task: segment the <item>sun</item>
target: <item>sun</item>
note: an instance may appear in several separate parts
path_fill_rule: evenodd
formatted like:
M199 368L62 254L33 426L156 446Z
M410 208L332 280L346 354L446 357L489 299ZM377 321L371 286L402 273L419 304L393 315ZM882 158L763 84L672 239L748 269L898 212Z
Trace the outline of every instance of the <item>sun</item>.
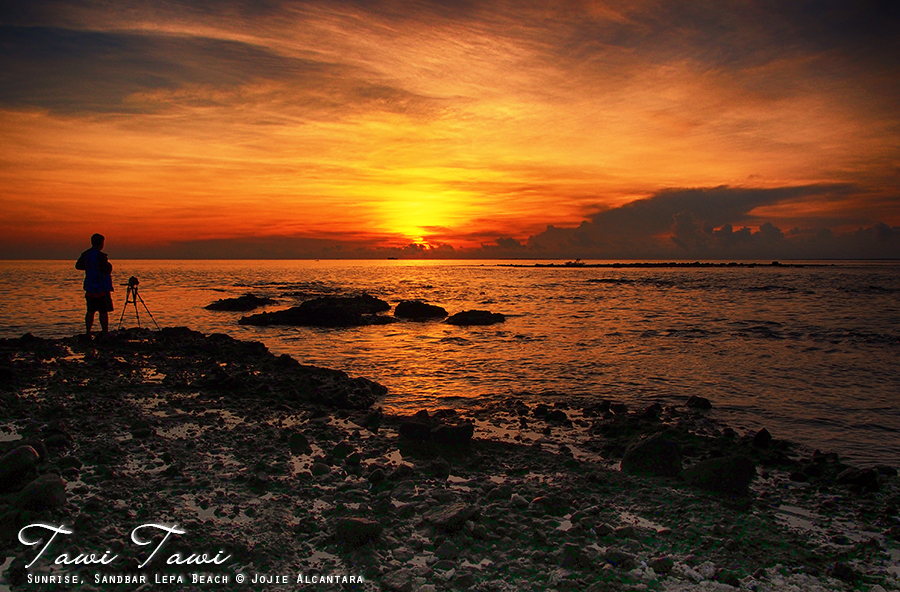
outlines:
M430 247L430 237L439 229L445 229L453 225L460 217L461 211L457 200L450 196L437 193L408 190L395 193L390 200L382 201L380 216L383 221L384 229L394 236L402 236L406 242Z

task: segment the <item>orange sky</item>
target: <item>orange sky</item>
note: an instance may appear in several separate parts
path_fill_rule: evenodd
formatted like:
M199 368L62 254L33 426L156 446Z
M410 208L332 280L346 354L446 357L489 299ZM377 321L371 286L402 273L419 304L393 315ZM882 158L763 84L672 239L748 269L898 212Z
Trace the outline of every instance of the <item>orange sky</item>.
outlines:
M459 4L318 2L224 3L131 3L127 10L92 4L38 1L28 8L1 11L5 71L0 78L0 191L1 257L72 256L98 231L108 235L108 252L132 256L216 256L214 245L230 244L221 256L233 256L246 244L249 256L321 256L331 252L379 255L411 243L452 245L455 255L499 254L497 239L515 239L527 255L565 255L577 228L600 229L603 216L639 199L650 207L674 192L708 188L703 199L728 200L746 190L759 191L749 205L715 217L704 202L687 211L707 238L725 224L757 230L767 222L797 237L826 231L838 236L868 228L888 229L884 256L893 256L899 233L900 122L893 14L820 3L782 8L779 3L748 2L722 9L718 3L592 2ZM636 223L630 235L582 233L583 254L654 255L643 243L653 240L661 256L676 252L674 215L653 226ZM549 250L550 226L569 232Z

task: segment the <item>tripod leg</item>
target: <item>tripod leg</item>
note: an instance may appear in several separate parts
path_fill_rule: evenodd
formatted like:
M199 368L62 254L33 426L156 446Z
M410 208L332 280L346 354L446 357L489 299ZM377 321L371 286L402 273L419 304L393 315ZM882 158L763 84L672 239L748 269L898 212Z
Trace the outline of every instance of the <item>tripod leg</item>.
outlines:
M139 315L137 304L139 296L137 287L134 287L133 290L133 300L132 300L134 307L135 314L138 326L138 328L141 328L140 320Z
M160 328L158 324L150 311L141 297L140 300L141 304L143 305L145 310L150 317L153 322L156 326L158 331Z
M122 324L124 317L125 312L129 303L129 296L131 291L131 287L129 286L126 291L126 298L120 318L118 329L122 329Z

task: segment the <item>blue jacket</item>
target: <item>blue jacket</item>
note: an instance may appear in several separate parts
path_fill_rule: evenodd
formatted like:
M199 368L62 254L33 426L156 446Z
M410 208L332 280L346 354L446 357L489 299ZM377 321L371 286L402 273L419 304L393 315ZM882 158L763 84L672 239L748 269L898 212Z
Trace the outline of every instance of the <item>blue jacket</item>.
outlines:
M85 277L83 287L86 293L97 293L112 292L113 288L111 276L112 266L108 260L108 256L96 248L92 247L81 254L75 266L77 269L85 271Z

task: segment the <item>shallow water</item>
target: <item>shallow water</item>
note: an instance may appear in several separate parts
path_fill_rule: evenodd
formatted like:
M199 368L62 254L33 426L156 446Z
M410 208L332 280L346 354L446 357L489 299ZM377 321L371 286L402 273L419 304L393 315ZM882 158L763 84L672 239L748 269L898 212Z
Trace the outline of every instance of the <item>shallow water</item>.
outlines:
M288 353L301 361L375 379L390 389L384 406L401 412L443 406L459 407L514 393L531 400L587 401L608 398L639 408L653 402L680 403L693 393L713 400L716 415L740 431L766 427L776 436L842 454L861 464L886 463L900 466L900 372L896 364L900 350L900 264L893 262L844 262L801 267L623 268L508 267L495 262L331 261L113 261L117 285L137 275L143 302L124 308L125 286L118 286L110 325L136 326L136 312L143 326L162 326L183 325L205 332L225 332L237 338L262 341L275 353ZM310 297L366 291L393 304L416 297L442 306L452 313L476 307L506 314L506 323L487 327L455 327L440 323L404 323L347 329L239 326L240 313L206 311L203 307L215 300L251 292L280 299L270 310L288 307ZM0 262L0 336L15 337L27 332L46 337L67 336L83 330L82 276L69 261Z

